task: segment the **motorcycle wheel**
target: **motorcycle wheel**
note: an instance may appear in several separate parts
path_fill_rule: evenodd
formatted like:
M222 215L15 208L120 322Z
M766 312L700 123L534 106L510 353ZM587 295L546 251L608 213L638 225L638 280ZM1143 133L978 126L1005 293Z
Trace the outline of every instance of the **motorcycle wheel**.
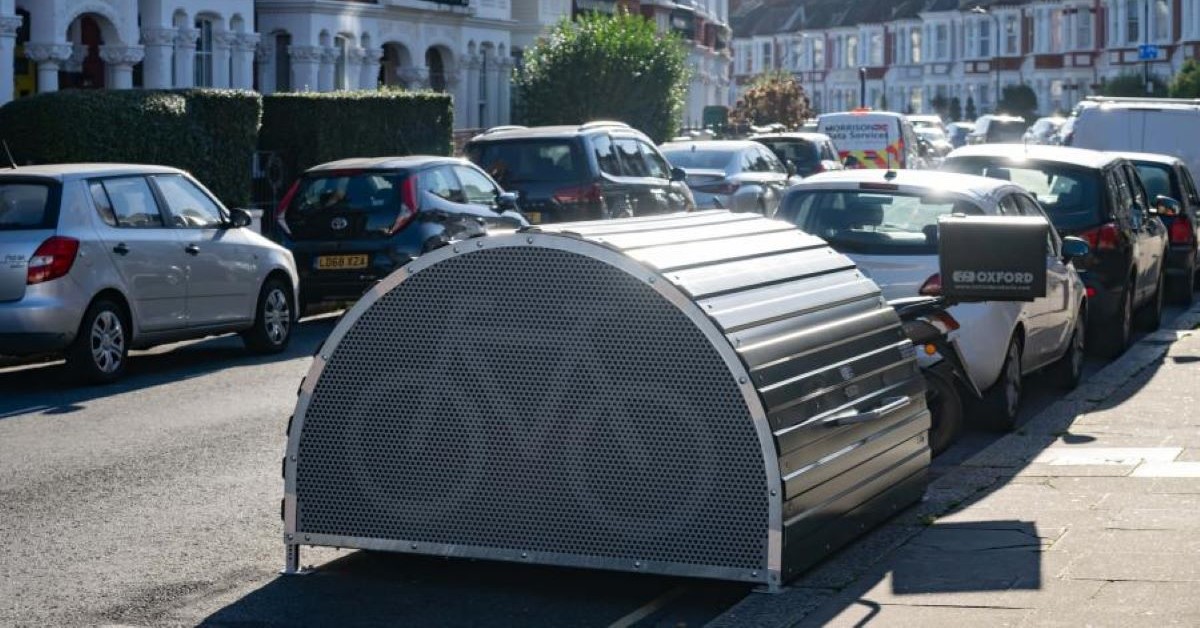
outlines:
M931 426L929 432L930 448L933 456L940 455L957 441L962 430L964 419L963 404L957 388L951 379L935 371L925 371L924 375L927 383L926 402L931 414Z

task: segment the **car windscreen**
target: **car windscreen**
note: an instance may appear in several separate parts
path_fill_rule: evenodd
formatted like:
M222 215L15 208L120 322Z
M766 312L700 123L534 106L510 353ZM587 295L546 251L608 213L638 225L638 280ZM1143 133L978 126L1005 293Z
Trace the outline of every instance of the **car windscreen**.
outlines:
M782 160L791 160L799 169L810 168L820 163L820 156L816 146L811 142L800 139L757 139L756 141L766 146Z
M30 230L37 229L54 229L57 221L56 202L54 198L54 190L49 183L20 182L0 182L0 231Z
M334 172L328 174L316 173L301 180L287 214L288 218L304 217L329 212L398 215L401 208L401 196L400 191L403 174L391 172Z
M701 169L724 170L733 162L739 151L731 150L723 150L680 148L661 149L664 156L672 166L687 169Z
M943 164L942 170L984 176L1012 182L1023 187L1035 196L1058 230L1073 230L1097 224L1102 208L1100 171L1057 162L1026 160L1013 160L1002 157L970 156L950 159Z
M579 181L586 178L584 159L575 142L569 139L546 138L481 142L467 148L467 157L482 168L504 189L530 183L558 183Z
M975 215L984 213L979 207L967 201L953 199L940 195L920 196L888 191L864 190L814 190L793 190L787 196L776 217L791 222L804 231L823 238L839 252L887 255L928 255L937 253L937 222L939 217L952 213Z
M1180 195L1175 192L1176 187L1171 168L1164 164L1142 162L1134 164L1144 185L1148 198L1152 200L1160 195L1178 199Z

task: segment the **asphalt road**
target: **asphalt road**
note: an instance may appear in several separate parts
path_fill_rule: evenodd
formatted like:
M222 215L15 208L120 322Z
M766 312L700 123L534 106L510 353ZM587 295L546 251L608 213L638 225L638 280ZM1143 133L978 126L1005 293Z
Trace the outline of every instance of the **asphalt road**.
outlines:
M283 561L279 504L282 493L280 470L286 424L311 354L333 327L334 317L305 320L286 355L264 358L247 356L236 336L185 343L136 354L127 377L115 386L78 388L67 382L60 362L0 370L0 625L169 625L208 623L216 625L625 626L699 626L750 593L745 586L680 579L305 548L303 561L318 566L314 575L279 577ZM997 435L970 430L959 444L936 462L935 473L952 472L955 464L990 443ZM1030 379L1026 414L1052 402L1054 391Z

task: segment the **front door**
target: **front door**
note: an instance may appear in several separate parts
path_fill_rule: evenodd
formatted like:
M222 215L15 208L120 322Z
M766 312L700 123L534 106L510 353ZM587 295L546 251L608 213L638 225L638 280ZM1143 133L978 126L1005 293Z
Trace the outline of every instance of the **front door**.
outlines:
M180 241L179 247L187 266L187 315L190 326L201 327L248 321L254 319L257 291L257 261L237 230L227 228L220 206L199 187L181 174L150 176L166 208L166 214Z
M148 182L143 176L132 176L89 181L90 194L102 222L97 231L123 283L124 292L132 302L135 329L142 331L158 331L182 328L186 325L186 259L175 230L166 227L163 214Z

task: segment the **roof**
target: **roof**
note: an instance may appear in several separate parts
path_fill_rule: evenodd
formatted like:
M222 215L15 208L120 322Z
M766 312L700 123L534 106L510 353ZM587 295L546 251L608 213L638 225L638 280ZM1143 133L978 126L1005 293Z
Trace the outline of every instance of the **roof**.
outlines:
M416 168L438 163L453 164L462 164L467 162L461 159L441 156L419 155L406 156L350 158L325 163L309 168L306 172L317 172L333 170L364 169L376 169L380 170Z
M804 179L793 188L805 188L844 189L848 184L871 183L893 184L900 187L902 191L950 193L983 204L995 200L1004 190L1021 188L1009 182L980 176L927 170L912 170L902 169L890 171L879 169L854 169L821 173Z
M692 150L733 151L745 150L749 148L761 147L760 143L748 140L697 140L692 141L668 142L660 145L659 149L664 152L674 150Z
M1012 4L1011 0L861 0L850 2L843 0L765 0L736 10L730 20L735 38L740 38L806 31L853 27L864 24L877 24L899 20L917 18L921 13L960 10L966 10L976 5Z
M1134 152L1112 151L1107 151L1111 153L1135 163L1153 163L1165 165L1186 165L1186 162L1177 157L1170 155L1151 153Z
M1018 161L1023 160L1032 160L1065 163L1088 168L1103 168L1119 158L1116 154L1070 147L1046 145L998 144L985 144L961 147L948 154L947 159L962 157L1000 157Z
M149 174L178 174L184 171L175 168L155 165L110 163L67 163L24 166L13 169L0 170L0 176L29 176L46 177L61 180L78 178Z

